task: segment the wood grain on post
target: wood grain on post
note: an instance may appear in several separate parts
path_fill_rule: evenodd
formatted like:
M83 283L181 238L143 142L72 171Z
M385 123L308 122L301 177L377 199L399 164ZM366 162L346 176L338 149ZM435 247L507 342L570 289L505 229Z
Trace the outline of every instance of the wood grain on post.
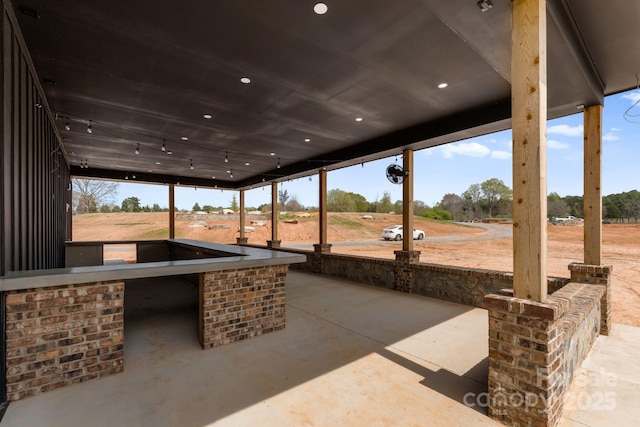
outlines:
M413 199L413 182L414 184L413 175L413 163L414 155L413 150L403 150L403 167L405 174L403 185L403 251L413 251L413 216L414 212Z
M602 105L595 105L585 109L584 114L584 263L590 265L602 265L602 259L602 133Z
M546 0L513 0L512 5L512 115L513 137L513 248L514 278L514 297L542 301L547 298L547 244L546 145L547 93L546 13Z

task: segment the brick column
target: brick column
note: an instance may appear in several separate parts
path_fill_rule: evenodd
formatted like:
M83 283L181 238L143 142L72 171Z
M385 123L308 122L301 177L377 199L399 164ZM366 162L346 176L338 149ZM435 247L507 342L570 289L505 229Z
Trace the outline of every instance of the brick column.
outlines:
M201 273L199 287L199 317L200 321L199 336L203 350L216 347L285 328L285 282L288 265L278 265L235 270L229 270Z
M319 244L314 244L314 250L313 259L312 272L316 274L323 274L324 270L324 258L323 254L327 253L331 253L331 249L332 245L325 243L321 243Z
M410 251L398 250L393 252L396 256L394 290L407 293L412 293L414 271L411 264L419 262L420 252L412 250Z
M488 377L489 395L489 416L511 426L557 426L562 413L563 402L576 373L596 338L600 320L600 300L605 291L604 287L570 283L550 296L543 302L514 298L511 293L486 295L485 306L489 311L489 373Z
M271 249L281 248L281 240L268 240L267 243L267 247Z
M11 402L69 385L103 377L123 371L124 281L113 281L40 288L6 292L6 351L7 399Z
M612 326L611 317L612 312L611 303L611 285L610 280L613 267L610 265L604 265L598 266L579 263L571 263L568 268L571 274L571 281L579 283L603 285L607 288L601 300L601 311L602 315L600 327L600 334L605 335L609 335Z
M237 245L246 245L248 242L248 238L246 237L238 237L237 239L236 237L237 243Z

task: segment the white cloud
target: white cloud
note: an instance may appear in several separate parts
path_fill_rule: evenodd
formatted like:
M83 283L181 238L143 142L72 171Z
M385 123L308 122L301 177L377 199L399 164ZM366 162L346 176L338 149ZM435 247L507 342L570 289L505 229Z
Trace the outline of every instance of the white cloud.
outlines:
M555 134L575 137L579 136L583 136L584 132L583 131L583 125L574 126L570 126L565 124L560 124L562 125L557 125L551 126L547 128L547 134Z
M456 155L475 157L483 157L489 154L491 151L489 148L481 144L474 142L468 143L460 143L456 145L450 144L445 145L441 147L443 155L445 158L449 159Z
M552 149L564 149L569 148L569 145L563 142L551 139L547 139L547 148Z
M627 93L621 96L623 97L621 98L628 99L632 102L630 103L633 104L640 102L640 91L636 91L628 93Z
M491 157L495 159L503 160L505 159L509 159L512 157L512 153L506 151L496 150L491 152Z
M616 141L620 139L617 133L621 129L617 128L611 128L611 130L603 135L602 140L605 141Z

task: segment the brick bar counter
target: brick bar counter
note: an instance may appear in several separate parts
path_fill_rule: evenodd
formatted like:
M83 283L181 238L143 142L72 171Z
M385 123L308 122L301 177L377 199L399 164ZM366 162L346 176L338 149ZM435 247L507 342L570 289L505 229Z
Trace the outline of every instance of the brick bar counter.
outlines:
M170 240L139 243L137 260L144 259L143 263L96 266L17 272L0 277L0 289L5 295L6 321L6 366L7 400L14 401L72 384L100 378L124 371L124 295L126 279L198 274L200 279L200 312L199 335L204 350L285 328L285 279L290 264L306 261L306 256L252 248L187 240Z

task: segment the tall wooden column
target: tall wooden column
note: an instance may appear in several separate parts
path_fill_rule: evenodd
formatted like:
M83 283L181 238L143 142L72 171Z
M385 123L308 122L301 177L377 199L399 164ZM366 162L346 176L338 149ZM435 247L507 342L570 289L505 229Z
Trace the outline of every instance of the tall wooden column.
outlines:
M324 245L328 243L327 240L327 173L326 169L321 169L319 172L319 244Z
M271 185L271 190L272 202L271 200L272 208L272 229L271 240L266 242L269 248L276 248L280 247L280 241L278 237L278 185L274 180Z
M237 239L237 244L240 245L245 244L249 241L245 235L246 214L245 209L245 190L239 190L239 227L240 229L239 236Z
M598 266L602 264L602 147L602 105L595 105L585 109L584 114L584 263L588 265L594 265Z
M403 251L413 251L413 229L414 203L414 174L413 165L414 155L413 150L403 150L403 168L405 172L410 172L404 177L403 186Z
M169 184L169 238L174 240L175 236L175 189L173 184Z
M512 0L512 116L513 138L513 241L514 285L514 297L542 301L547 297L547 241L546 146L547 91L546 12L546 0Z

